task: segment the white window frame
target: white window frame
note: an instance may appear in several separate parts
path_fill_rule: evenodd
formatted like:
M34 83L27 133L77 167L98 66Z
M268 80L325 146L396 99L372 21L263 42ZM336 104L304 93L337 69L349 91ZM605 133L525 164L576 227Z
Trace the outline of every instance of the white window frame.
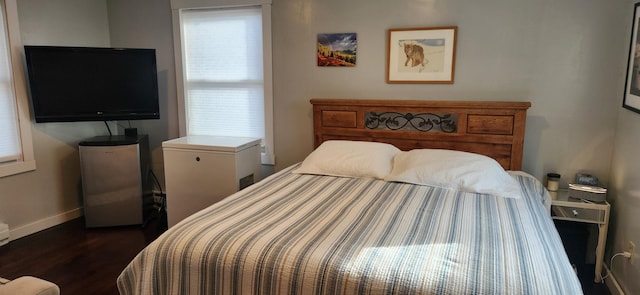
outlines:
M0 177L4 177L34 170L36 169L31 133L31 128L30 113L26 83L26 78L22 56L24 51L22 44L19 26L17 5L16 0L0 0L3 5L6 24L12 77L16 103L20 145L21 147L21 157L16 160L0 163Z
M262 154L262 164L275 165L273 123L273 90L272 67L272 46L271 23L271 8L272 0L171 0L171 4L173 24L174 48L176 73L179 128L180 136L187 136L187 116L185 99L186 95L184 85L185 77L182 42L180 11L188 9L225 8L252 6L260 6L262 10L263 50L264 76L264 98L265 120L265 137L264 139L266 148Z

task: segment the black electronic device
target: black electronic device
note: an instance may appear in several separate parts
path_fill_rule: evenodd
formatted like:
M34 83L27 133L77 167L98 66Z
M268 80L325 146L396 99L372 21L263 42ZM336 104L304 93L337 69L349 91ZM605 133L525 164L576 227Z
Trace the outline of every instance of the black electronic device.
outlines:
M125 136L132 137L134 137L138 135L137 132L137 128L125 128Z
M82 47L42 46L25 46L25 51L31 98L36 122L65 122L88 121L126 120L159 119L159 103L155 49Z

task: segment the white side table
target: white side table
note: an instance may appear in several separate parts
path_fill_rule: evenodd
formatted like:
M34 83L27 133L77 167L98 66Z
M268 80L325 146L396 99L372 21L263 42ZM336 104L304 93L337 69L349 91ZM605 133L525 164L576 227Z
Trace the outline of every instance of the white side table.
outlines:
M598 240L596 252L595 271L594 282L601 283L601 274L605 248L610 212L610 204L607 202L599 203L584 201L579 199L569 198L567 190L560 190L556 193L552 192L552 197L557 197L552 200L551 213L553 219L594 224L598 225Z

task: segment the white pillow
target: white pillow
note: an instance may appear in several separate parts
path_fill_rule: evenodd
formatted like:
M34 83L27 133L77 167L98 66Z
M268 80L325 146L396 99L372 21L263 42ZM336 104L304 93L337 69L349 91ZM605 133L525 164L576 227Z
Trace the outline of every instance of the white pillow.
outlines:
M400 150L394 146L386 143L355 141L332 140L323 143L309 155L305 159L299 168L292 173L327 175L332 176L368 178L382 179L390 173L394 157Z
M519 198L521 189L517 181L512 177L493 159L486 156L472 153L448 150L432 149L419 149L399 153L395 156L392 172L383 180L433 186L469 192L494 195L500 197Z

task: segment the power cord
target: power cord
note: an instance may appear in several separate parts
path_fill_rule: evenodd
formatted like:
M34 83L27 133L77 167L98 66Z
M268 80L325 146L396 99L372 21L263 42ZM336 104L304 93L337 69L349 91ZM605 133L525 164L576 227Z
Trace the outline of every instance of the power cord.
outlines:
M112 136L112 133L110 128L107 122L108 121L103 121L109 133L109 136Z
M155 217L156 217L159 222L158 225L159 229L163 231L167 228L164 216L162 215L166 213L166 196L159 181L154 172L150 169L147 176L147 178L150 174L153 178L155 183L160 191L160 195L158 197L161 199L157 203L155 197L157 196L154 191L152 194L154 207L157 207L157 211L155 211ZM146 225L154 216L150 215L143 223L142 228L146 227Z
M159 222L158 226L161 231L167 230L168 226L166 220L167 216L166 215L166 194L163 190L162 186L159 181L155 174L151 169L150 172L158 187L160 191L160 197L159 195L160 201L157 210L157 217Z
M152 176L160 191L160 202L158 210L158 212L160 212L165 209L166 209L166 196L158 179L155 174L151 169L150 172Z
M604 280L609 277L611 272L612 272L613 266L613 262L615 258L619 256L623 256L627 258L629 258L631 257L631 253L627 251L622 252L618 253L617 253L611 257L609 266L609 270L607 274L603 277L601 273L600 275L601 279L601 283L604 283Z

